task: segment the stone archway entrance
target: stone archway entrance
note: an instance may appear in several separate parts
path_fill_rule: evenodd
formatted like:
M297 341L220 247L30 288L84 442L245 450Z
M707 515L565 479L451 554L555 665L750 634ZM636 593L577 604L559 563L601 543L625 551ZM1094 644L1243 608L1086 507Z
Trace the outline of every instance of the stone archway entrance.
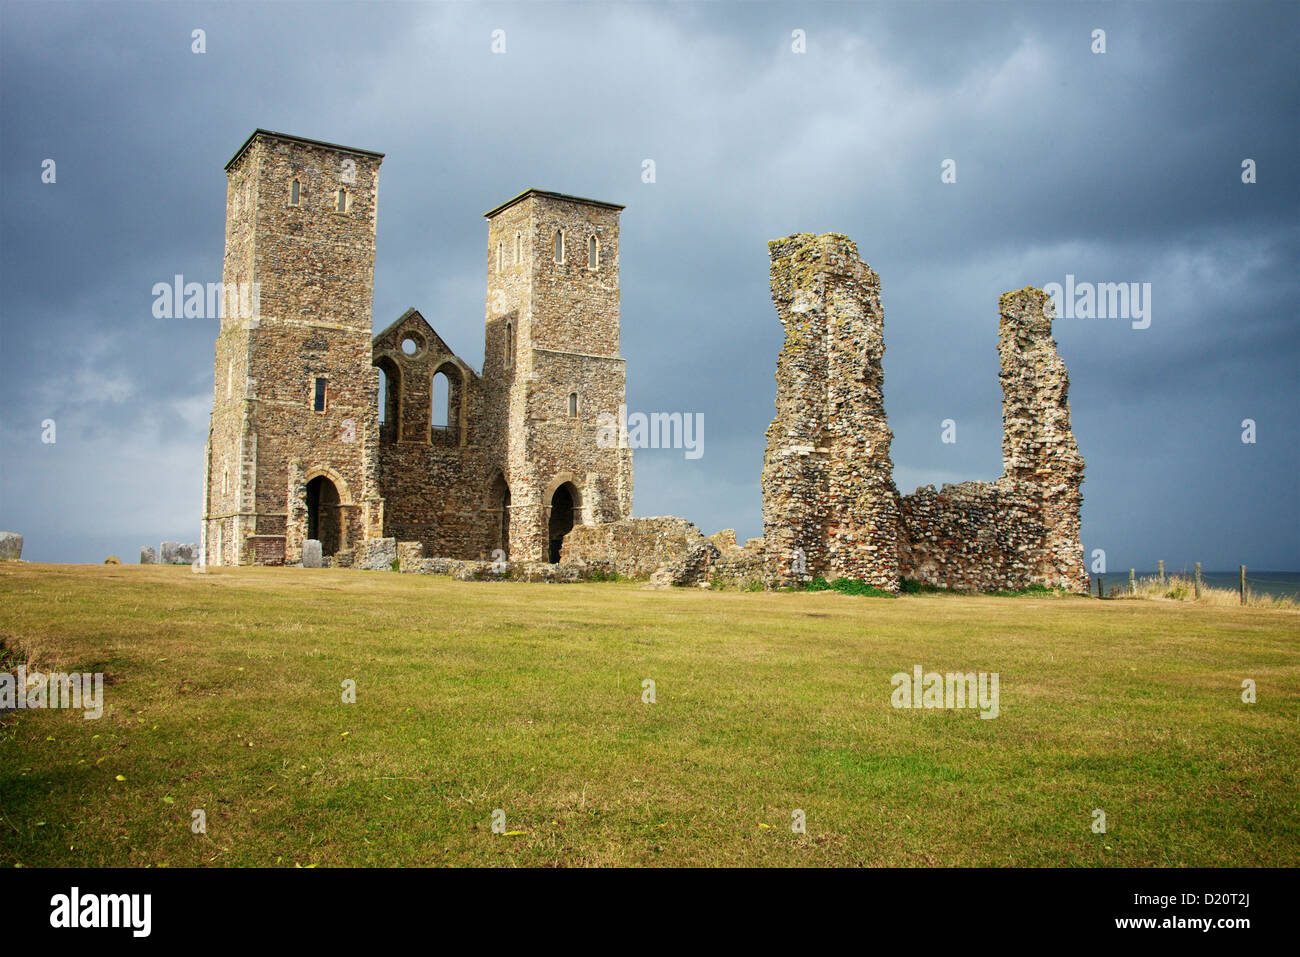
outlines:
M334 555L339 549L341 544L342 514L340 495L336 486L330 479L322 475L311 479L307 485L306 503L307 507L307 538L320 541L324 557Z
M570 482L565 482L553 491L549 507L548 534L549 546L548 562L559 563L564 538L572 529L576 522L581 500L577 488Z

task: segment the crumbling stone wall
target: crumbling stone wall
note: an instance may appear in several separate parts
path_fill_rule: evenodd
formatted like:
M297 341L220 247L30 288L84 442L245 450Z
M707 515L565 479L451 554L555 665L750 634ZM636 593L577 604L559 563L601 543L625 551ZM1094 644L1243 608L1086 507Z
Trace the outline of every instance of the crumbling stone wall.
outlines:
M1032 583L1044 537L1041 513L1026 490L1003 478L996 482L968 482L944 486L938 491L928 485L900 498L901 536L899 550L900 576L939 587L963 590L990 591L1025 587Z
M928 487L900 499L903 527L900 561L902 575L942 587L981 590L1018 589L1037 584L1087 594L1089 584L1079 536L1084 464L1071 429L1068 399L1068 374L1051 335L1053 309L1050 298L1040 290L1027 288L1000 296L999 349L1003 395L1003 476L995 483L965 483L936 492Z
M616 573L629 578L646 579L662 567L681 560L691 548L706 541L699 529L692 522L673 516L632 518L616 522L588 525L575 528L566 539L561 557L563 562L608 562Z
M861 579L884 590L898 590L898 515L889 449L892 437L883 407L883 317L878 276L860 259L855 243L840 234L797 234L769 243L772 297L786 337L777 365L777 414L768 430L762 480L766 575L770 586L789 585L815 577Z
M1084 463L1072 431L1068 398L1069 376L1051 333L1054 311L1050 297L1040 289L1026 288L1000 297L999 349L1003 395L1003 445L1004 477L1015 482L1041 511L1044 534L1032 582L1087 593L1090 588L1080 538Z
M1029 288L1001 296L999 333L1004 431L1004 475L995 482L968 482L899 496L892 482L888 430L881 391L883 342L878 277L859 259L852 243L844 236L800 234L770 243L772 296L787 337L777 365L777 414L769 430L763 475L766 581L778 586L817 576L856 578L895 591L901 576L942 587L980 591L1023 588L1035 584L1087 593L1088 583L1079 536L1083 463L1070 426L1067 373L1051 335L1052 303L1043 291Z

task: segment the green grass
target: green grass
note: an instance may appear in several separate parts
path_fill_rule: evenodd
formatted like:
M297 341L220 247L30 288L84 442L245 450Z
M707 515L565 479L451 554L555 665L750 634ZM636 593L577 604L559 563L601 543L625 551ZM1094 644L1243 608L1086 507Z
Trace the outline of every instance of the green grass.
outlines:
M6 565L0 565L0 635L39 669L107 672L105 717L86 722L78 711L17 711L0 720L0 866L387 865L1295 865L1300 857L1300 674L1297 611L1055 597L907 596L880 602L834 592L652 591L633 583L542 585L340 570L227 568L196 576L187 567ZM917 663L929 671L998 671L1001 716L984 721L971 711L893 710L890 676ZM207 811L207 835L190 833L191 809ZM492 810L504 810L511 837L492 833ZM1241 679L1257 681L1258 704L1241 702ZM1107 812L1108 834L1090 832L1094 807ZM340 703L344 679L357 681L357 704ZM807 812L807 834L791 833L792 810ZM655 681L656 704L642 703L643 679Z
M889 592L871 585L864 580L841 577L831 581L819 576L814 578L803 585L801 589L795 589L811 592L827 591L831 590L842 594L882 598L891 598L895 596Z

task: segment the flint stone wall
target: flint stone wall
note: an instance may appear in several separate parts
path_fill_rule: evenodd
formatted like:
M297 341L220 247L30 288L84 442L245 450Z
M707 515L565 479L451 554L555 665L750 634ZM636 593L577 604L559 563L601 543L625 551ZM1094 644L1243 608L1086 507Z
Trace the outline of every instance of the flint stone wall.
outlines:
M1009 481L971 482L943 486L938 492L930 485L919 489L913 495L900 496L900 514L903 531L899 552L901 576L939 587L963 590L988 591L1023 588L1032 583L1044 534L1040 510L1028 493Z
M769 428L763 475L766 584L779 586L818 576L862 579L880 588L896 591L900 576L942 587L970 590L1018 589L1037 584L1087 594L1088 582L1079 535L1083 462L1070 426L1067 372L1051 335L1052 301L1042 290L1027 288L1000 297L999 350L1003 396L1003 476L995 482L968 482L899 496L894 486L882 392L883 321L877 276L858 257L856 247L845 236L800 234L770 243L772 297L786 336L777 366L777 414Z
M861 260L854 242L840 234L797 234L769 243L772 298L786 335L777 364L777 414L769 427L762 479L767 583L780 587L815 577L860 579L889 592L899 589L897 492L892 481L891 439L883 402L883 316L878 275Z

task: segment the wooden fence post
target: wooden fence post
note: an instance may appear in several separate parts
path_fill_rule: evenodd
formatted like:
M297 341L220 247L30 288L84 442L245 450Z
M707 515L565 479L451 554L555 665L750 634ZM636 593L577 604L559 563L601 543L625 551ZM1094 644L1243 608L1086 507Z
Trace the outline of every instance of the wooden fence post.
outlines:
M1202 571L1202 566L1200 562L1195 563L1194 584L1194 589L1195 597L1198 601L1201 597L1202 579L1201 573Z
M1157 568L1158 578L1161 585L1164 585L1166 581L1165 575L1164 562L1163 560L1157 560Z
M1246 567L1244 564L1240 566L1240 600L1242 605L1246 605Z
M1136 594L1135 571L1134 569L1130 569L1129 574L1129 588L1131 596Z

